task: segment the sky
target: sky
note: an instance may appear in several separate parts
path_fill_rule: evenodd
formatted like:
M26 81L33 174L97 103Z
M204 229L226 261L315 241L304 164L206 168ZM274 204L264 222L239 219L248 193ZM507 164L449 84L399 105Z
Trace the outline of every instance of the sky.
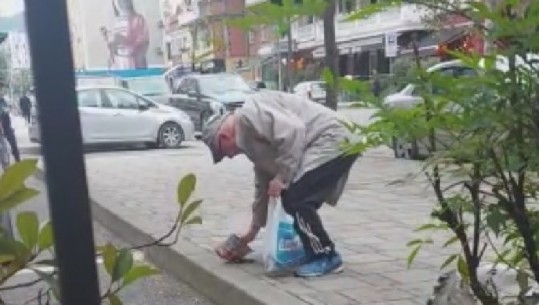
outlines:
M0 0L0 16L10 16L18 13L22 11L23 9L23 0Z

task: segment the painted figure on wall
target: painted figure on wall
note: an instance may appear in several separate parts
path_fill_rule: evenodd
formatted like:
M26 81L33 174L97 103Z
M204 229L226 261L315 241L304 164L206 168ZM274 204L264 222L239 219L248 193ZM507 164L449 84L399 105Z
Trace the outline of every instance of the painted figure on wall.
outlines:
M142 69L148 67L147 60L147 54L150 41L149 38L149 32L145 18L136 11L132 0L112 0L114 15L114 20L111 28L101 27L101 32L107 44L109 55L109 60L108 64L110 68L119 69Z

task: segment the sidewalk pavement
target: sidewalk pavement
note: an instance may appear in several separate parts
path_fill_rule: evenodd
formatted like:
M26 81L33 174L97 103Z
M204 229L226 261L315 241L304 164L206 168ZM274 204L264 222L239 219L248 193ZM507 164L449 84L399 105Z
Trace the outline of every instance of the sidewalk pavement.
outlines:
M412 231L420 225L427 222L434 200L424 178L416 178L403 185L389 183L418 171L421 166L418 162L394 159L390 150L386 148L374 149L358 160L352 171L347 188L338 206L334 208L327 206L321 209L322 218L345 261L345 273L315 279L302 279L291 277L272 278L265 276L261 264L228 265L221 262L213 253L213 247L233 232L242 232L249 223L253 189L252 165L242 156L215 166L211 163L209 153L202 143L194 142L179 150L156 150L90 154L86 156L87 172L95 219L130 242L141 243L164 234L170 227L177 213L176 188L181 177L191 172L197 175L196 197L204 200L200 210L204 224L185 229L182 240L170 249L164 248L151 249L145 254L156 264L184 280L219 304L249 305L264 304L310 304L314 305L377 304L392 305L425 304L440 273L439 267L449 252L440 250L445 236L434 237L436 245L421 251L411 269L406 269L406 260L410 250L404 244L419 236ZM358 117L364 118L366 114L359 111ZM260 247L260 239L255 247Z

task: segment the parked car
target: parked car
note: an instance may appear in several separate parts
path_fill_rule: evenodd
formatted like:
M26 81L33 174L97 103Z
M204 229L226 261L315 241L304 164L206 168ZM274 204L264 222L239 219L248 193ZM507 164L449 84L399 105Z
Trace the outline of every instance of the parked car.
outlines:
M427 139L419 139L410 142L402 139L394 138L391 144L395 158L414 159L420 159L428 156L428 152ZM414 107L419 104L423 103L423 99L419 94L417 88L417 84L410 83L403 88L398 92L387 96L384 100L384 105L394 108L409 109ZM459 60L454 60L437 64L427 69L427 73L440 73L447 76L453 77L472 76L477 75L476 71L466 66ZM448 141L445 137L443 132L437 130L437 137L444 143Z
M172 88L164 76L150 76L146 77L142 77L123 79L121 82L121 87L127 89L136 93L152 99L152 100L164 105L170 105L172 100L175 96L173 92Z
M83 143L88 144L115 143L144 143L151 147L175 148L180 146L183 141L194 140L194 124L186 113L175 108L157 103L151 99L122 88L110 87L91 87L77 89L77 98L81 122ZM32 121L29 127L29 137L34 142L40 142L40 135L37 114L34 108Z
M402 139L393 139L391 146L394 152L395 158L418 159L428 156L428 152L427 139L418 139L410 142ZM417 91L417 84L410 83L398 92L387 96L384 101L385 105L392 107L409 109L423 102L422 98ZM473 77L481 73L481 67L484 67L484 61L480 61L478 71L466 66L459 60L453 60L451 61L443 62L435 65L426 70L429 73L440 73L447 76L459 78L462 77ZM495 66L498 71L508 71L509 64L506 57L498 56ZM441 130L436 131L437 142L441 143L450 144L450 140L446 133ZM538 62L539 56L535 54L527 54L528 60ZM517 66L523 66L524 69L529 68L522 59L517 59ZM431 93L436 96L438 89L434 87Z
M302 96L311 100L315 102L324 103L326 98L326 83L322 81L307 81L305 82L301 82L296 85L293 90L293 93L297 95Z
M171 99L171 105L184 111L190 116L195 125L196 130L200 131L207 120L214 114L221 114L227 111L231 111L242 106L247 96L255 92L241 76L231 73L219 73L215 74L211 74L189 75L182 78L179 82L175 92L174 98Z
M264 81L254 80L255 81L251 81L248 83L251 88L256 91L267 89L267 87Z

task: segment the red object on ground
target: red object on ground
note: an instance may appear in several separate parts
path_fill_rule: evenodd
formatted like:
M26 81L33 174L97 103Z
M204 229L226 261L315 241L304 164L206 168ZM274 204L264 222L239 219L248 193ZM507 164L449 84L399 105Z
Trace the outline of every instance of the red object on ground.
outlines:
M232 234L222 243L217 247L215 249L216 254L222 259L230 263L241 263L245 261L244 258L246 255L252 252L252 249L246 244L236 235Z

